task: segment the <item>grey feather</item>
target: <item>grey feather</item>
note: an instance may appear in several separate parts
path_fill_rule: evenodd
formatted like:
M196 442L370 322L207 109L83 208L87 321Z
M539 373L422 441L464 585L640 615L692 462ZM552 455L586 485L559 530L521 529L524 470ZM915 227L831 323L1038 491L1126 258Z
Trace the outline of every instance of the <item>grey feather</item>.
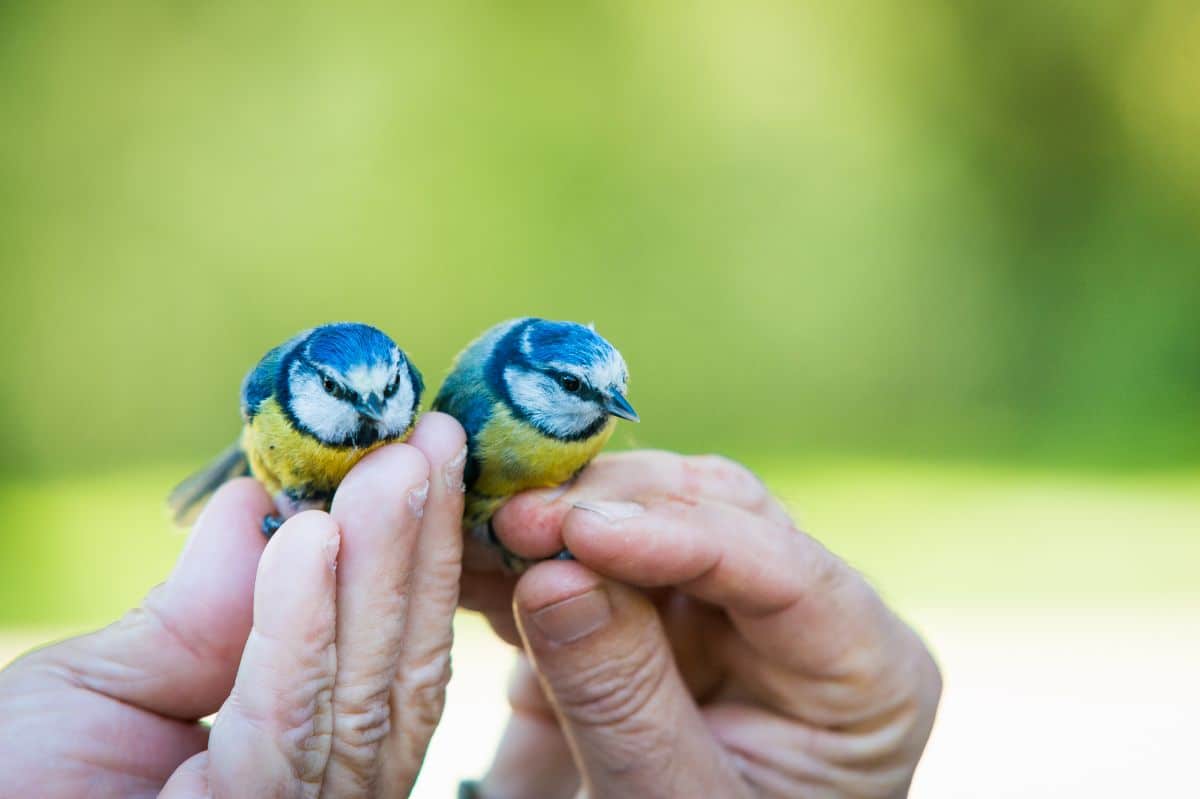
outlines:
M207 499L224 483L235 478L250 475L249 464L239 442L235 442L203 469L188 477L173 489L168 498L167 503L175 522L181 525L186 525L192 522Z

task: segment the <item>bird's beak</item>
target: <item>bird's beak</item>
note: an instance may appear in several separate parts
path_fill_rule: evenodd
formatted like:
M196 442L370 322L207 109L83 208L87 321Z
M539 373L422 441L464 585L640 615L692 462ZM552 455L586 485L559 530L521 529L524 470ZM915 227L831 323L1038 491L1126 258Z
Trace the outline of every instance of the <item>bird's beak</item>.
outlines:
M638 422L640 420L638 415L634 409L627 400L621 393L614 391L608 396L605 408L609 414L634 422Z
M374 422L381 422L383 418L383 400L381 396L377 394L371 394L367 399L356 405L357 412L363 417Z

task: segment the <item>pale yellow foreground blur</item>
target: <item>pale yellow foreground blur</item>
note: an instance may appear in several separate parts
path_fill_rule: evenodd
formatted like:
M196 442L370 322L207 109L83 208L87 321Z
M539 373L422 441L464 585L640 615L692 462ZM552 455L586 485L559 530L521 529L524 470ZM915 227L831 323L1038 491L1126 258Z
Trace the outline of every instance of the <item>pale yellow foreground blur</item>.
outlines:
M911 794L914 799L1029 799L1033 797L1086 797L1090 799L1185 796L1198 785L1194 767L1195 723L1200 710L1200 605L1187 612L1142 608L1135 611L1062 610L1053 612L917 608L908 615L935 644L946 677L945 694L934 734ZM501 732L507 708L502 699L513 651L491 636L481 619L464 613L457 624L454 673L445 714L431 748L413 799L451 798L458 779L482 774ZM0 663L42 640L41 634L0 634Z

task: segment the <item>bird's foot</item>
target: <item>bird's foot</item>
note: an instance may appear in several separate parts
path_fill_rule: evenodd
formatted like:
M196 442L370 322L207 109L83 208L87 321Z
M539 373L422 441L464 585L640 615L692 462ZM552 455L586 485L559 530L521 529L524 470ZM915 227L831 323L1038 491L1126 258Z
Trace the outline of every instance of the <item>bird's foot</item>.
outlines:
M266 538L270 539L275 532L282 526L285 520L280 514L268 514L263 517L261 527L262 532Z
M551 559L561 561L572 561L576 560L573 554L569 550L564 548Z

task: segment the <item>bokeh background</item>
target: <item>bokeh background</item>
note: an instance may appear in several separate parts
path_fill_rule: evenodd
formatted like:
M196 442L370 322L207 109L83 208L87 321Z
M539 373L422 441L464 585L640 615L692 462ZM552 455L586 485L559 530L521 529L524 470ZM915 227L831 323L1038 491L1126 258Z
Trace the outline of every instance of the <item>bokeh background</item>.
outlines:
M169 527L160 501L173 483L236 435L238 381L264 350L302 327L336 318L369 321L392 333L437 386L453 353L487 324L524 314L592 321L626 353L642 425L624 428L615 444L725 453L754 465L812 532L862 570L929 639L946 671L947 698L913 795L935 797L1184 795L1200 789L1189 763L1200 690L1200 184L1200 6L1187 0L1015 3L992 1L498 4L453 2L401 9L389 4L47 2L0 6L0 459L0 663L34 643L108 621L164 576L183 539ZM503 716L496 645L474 619L464 617L446 724L436 740L418 795L446 796L456 778L482 770Z

